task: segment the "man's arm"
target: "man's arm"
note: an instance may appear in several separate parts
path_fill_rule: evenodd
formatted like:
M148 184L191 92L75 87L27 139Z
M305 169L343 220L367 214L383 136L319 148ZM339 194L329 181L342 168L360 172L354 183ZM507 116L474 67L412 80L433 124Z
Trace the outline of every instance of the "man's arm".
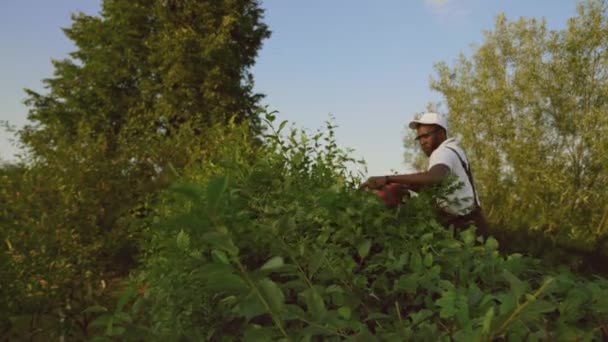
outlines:
M417 191L423 188L432 186L438 184L446 177L450 174L450 170L447 165L441 164L437 164L432 167L428 171L417 173L400 175L388 176L388 183L396 183L405 185L412 190Z
M379 189L389 183L395 183L404 185L410 189L418 192L421 188L432 186L441 182L445 177L449 175L450 171L449 167L443 164L437 164L427 171L419 173L399 175L383 176L370 177L369 179L360 186L360 189L366 188L373 189Z

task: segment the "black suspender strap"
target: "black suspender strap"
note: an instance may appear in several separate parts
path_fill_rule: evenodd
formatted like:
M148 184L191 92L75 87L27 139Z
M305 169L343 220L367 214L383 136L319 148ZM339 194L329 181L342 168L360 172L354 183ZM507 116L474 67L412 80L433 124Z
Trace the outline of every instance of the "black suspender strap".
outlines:
M463 159L458 152L454 149L448 146L444 146L455 153L460 161L464 170L465 170L472 188L473 193L474 197L474 202L476 207L480 207L480 205L478 201L474 183L470 167L471 166L466 164Z

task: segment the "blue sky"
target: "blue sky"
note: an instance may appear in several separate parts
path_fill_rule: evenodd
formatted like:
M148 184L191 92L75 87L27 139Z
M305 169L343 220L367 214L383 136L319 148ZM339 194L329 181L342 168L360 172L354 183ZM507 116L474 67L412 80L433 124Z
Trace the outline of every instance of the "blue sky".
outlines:
M386 174L392 170L403 172L407 170L403 158L402 140L407 122L429 102L441 101L441 96L429 90L429 79L434 73L433 64L442 60L451 65L461 52L469 55L472 45L481 43L483 30L492 29L495 16L503 11L511 21L523 16L546 19L550 29L563 29L568 18L575 15L576 0L336 0L266 0L261 3L266 10L265 21L273 32L260 51L253 71L257 91L267 95L263 102L271 109L279 111L279 119L286 119L300 127L312 130L322 127L331 114L338 126L337 137L339 145L355 149L354 157L366 159L370 175ZM100 2L91 0L0 0L0 118L18 126L26 123L27 108L22 104L25 88L43 91L41 79L52 76L51 59L64 58L74 47L59 28L70 26L70 13L82 11L88 14L98 14ZM0 131L0 159L11 160L16 150L8 140L9 134Z

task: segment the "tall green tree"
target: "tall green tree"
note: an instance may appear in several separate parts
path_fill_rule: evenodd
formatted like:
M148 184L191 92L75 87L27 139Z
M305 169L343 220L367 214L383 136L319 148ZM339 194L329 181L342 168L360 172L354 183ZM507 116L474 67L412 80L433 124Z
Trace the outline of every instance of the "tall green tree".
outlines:
M432 81L432 88L444 96L452 131L459 135L473 162L475 176L486 212L494 223L503 229L520 228L542 231L571 247L602 250L601 242L608 233L608 175L605 171L608 167L608 53L608 2L601 0L592 0L578 4L577 15L568 20L567 27L562 30L549 30L544 20L524 19L509 22L504 15L497 16L494 31L485 32L483 43L468 57L462 56L453 67L441 62L436 65L437 74Z
M248 133L255 137L261 130L258 103L262 95L253 92L253 80L250 71L262 43L271 33L263 21L263 10L256 0L201 1L197 0L104 0L99 15L75 14L71 26L63 31L76 47L69 58L54 61L54 76L44 81L47 90L44 94L26 90L30 124L18 133L28 155L23 172L10 177L2 194L11 220L3 220L0 229L11 245L11 260L23 272L17 280L30 290L27 301L42 314L52 314L66 322L91 302L101 281L109 285L108 277L123 274L133 266L134 217L147 216L150 200L165 186L163 169L170 164L179 172L193 166L205 156L205 150L211 146L209 129L234 122L249 126ZM27 312L26 305L12 305Z
M137 197L140 192L146 193L155 167L171 162L177 166L185 164L193 149L204 145L204 129L216 123L226 123L231 118L250 123L253 134L260 132L256 106L261 95L252 93L253 80L249 70L264 39L269 36L269 30L262 21L263 11L257 2L248 0L222 1L145 1L107 0L102 2L101 16L75 15L73 25L64 31L77 47L69 59L55 61L55 77L45 80L49 94L41 95L28 89L29 118L34 124L21 131L21 140L31 153L32 158L51 168L48 164L59 163L58 171L67 171L66 165L79 166L72 169L90 175L90 180L97 185L104 184L96 191L103 209L130 201L123 197ZM98 221L101 226L111 226L116 219L115 210L104 210ZM192 139L174 140L181 134L193 134Z
M131 140L146 136L168 135L183 125L188 124L202 131L209 123L226 121L231 117L250 121L254 130L259 129L259 119L256 115L256 106L261 96L252 92L253 80L249 70L263 41L271 33L262 21L263 11L256 1L246 0L222 1L143 1L107 0L102 3L101 16L75 15L73 25L64 31L78 48L69 59L54 61L55 77L45 80L49 93L43 96L28 89L28 103L32 108L28 117L34 124L23 132L22 140L33 152L35 156L43 156L55 147L56 141L65 138L71 141L78 138L78 131L82 125L90 128L90 134L108 136L114 151L121 134L128 134Z

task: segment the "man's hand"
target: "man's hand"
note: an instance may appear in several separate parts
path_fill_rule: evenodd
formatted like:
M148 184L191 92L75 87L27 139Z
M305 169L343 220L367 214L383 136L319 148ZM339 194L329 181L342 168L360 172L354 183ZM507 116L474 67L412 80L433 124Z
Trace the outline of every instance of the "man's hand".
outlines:
M366 180L359 188L360 190L365 189L375 190L382 189L386 184L387 186L386 180L386 176L374 176L376 177L371 177Z

